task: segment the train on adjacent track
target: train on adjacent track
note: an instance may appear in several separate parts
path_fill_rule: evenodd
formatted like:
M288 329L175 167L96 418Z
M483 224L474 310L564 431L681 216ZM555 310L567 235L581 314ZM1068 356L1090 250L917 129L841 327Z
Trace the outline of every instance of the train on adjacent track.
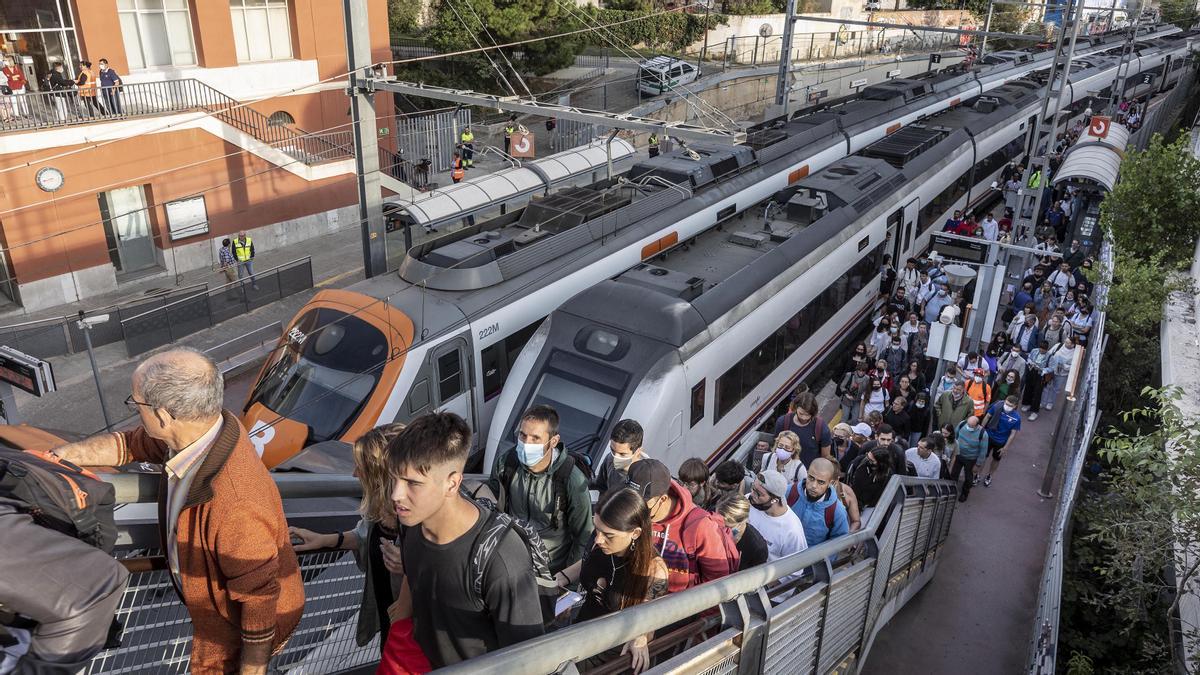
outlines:
M523 385L512 391L505 385L519 369L523 379L531 366L520 362L541 347L550 328L542 323L559 306L578 307L577 295L620 276L645 271L644 263L716 237L782 191L796 188L826 169L884 139L905 138L914 123L965 109L962 103L985 95L1004 105L1013 92L1038 86L1017 81L1049 66L1049 53L1013 50L989 54L971 71L934 73L916 79L895 79L863 89L859 94L749 128L745 144L694 143L637 163L623 174L582 187L564 189L512 211L410 249L396 273L370 279L341 290L321 291L296 315L262 369L241 414L267 464L274 467L309 445L331 440L351 441L378 423L407 420L435 409L457 412L477 431L473 459L482 460L483 438L493 451L510 428L511 407ZM1131 76L1129 88L1162 89L1191 45L1172 27L1147 28L1131 72L1162 72L1148 83ZM1073 107L1113 84L1118 59L1104 54L1121 43L1097 38L1080 48L1079 66L1072 70L1069 100ZM924 241L916 229L923 196L918 190L896 218L893 251L900 255ZM974 122L962 132L969 139L944 160L967 163L983 148L989 158L1000 150L986 144L1003 135ZM853 263L839 248L820 260L820 268L837 279L847 274ZM901 171L872 188L872 198L885 200L911 177ZM1028 130L1029 118L1002 120L990 115L995 124ZM870 233L868 250L874 253L883 242L880 233ZM751 411L737 408L721 418L731 420ZM698 300L723 296L723 290L702 293ZM1019 155L1028 148L1012 147L1004 157ZM1025 115L1027 104L1007 110Z

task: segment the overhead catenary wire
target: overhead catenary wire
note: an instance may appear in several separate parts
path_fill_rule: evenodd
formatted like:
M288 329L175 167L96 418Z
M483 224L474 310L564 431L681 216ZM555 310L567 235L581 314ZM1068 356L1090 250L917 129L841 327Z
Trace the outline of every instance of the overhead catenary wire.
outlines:
M429 61L535 43L588 32L595 32L595 28L582 28L554 34L514 41L499 45L460 50L453 52L378 62L371 66L399 65ZM206 112L187 121L189 123L201 118L210 117L276 98L303 93L328 83L348 79L349 72L340 73L306 85L242 101L236 105L217 111ZM6 167L0 168L0 174L33 167L44 163L107 146L126 139L127 137L102 140L48 156L35 158ZM681 6L605 24L609 27L645 20L656 16L680 12L699 4L690 3ZM146 130L142 133L153 133L168 130L180 126L186 122L171 122L159 127Z
M462 25L464 31L470 35L475 44L482 48L483 45L479 38L466 22L456 8L453 0L446 0L444 4L451 9L452 12ZM486 51L482 53L511 95L517 96L516 90L508 80L503 70L496 63Z

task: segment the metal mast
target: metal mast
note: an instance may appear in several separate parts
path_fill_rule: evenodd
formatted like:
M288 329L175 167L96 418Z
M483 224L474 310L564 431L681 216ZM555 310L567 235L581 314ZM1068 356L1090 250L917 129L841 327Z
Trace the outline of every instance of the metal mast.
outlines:
M358 198L358 215L361 231L365 278L370 278L387 271L382 189L379 174L379 156L372 71L367 4L358 0L343 0L349 82L348 94L350 98Z
M1128 34L1122 49L1116 78L1112 86L1112 92L1105 111L1109 114L1114 114L1120 102L1123 95L1131 61L1136 47L1136 37L1144 6L1144 0L1138 3L1138 9L1128 29Z
M791 83L790 79L792 47L796 17L796 6L799 0L787 0L786 13L783 32L777 81L775 104L781 107L782 113L786 118Z
M1048 75L1045 93L1040 112L1036 117L1033 136L1033 144L1029 152L1030 158L1024 173L1020 200L1016 214L1017 230L1017 243L1033 244L1035 239L1033 225L1037 223L1042 206L1042 198L1049 181L1049 156L1058 127L1059 117L1068 80L1082 18L1083 3L1079 0L1072 0L1063 12L1063 24L1056 42L1055 58ZM1041 176L1035 189L1030 187L1030 178L1036 173Z

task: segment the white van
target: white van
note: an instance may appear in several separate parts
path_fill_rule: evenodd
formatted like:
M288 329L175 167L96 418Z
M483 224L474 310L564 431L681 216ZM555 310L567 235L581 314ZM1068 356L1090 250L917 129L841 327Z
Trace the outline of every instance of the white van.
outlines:
M659 55L639 63L637 82L637 88L641 93L651 95L658 95L695 81L700 76L700 72L695 65L669 56Z

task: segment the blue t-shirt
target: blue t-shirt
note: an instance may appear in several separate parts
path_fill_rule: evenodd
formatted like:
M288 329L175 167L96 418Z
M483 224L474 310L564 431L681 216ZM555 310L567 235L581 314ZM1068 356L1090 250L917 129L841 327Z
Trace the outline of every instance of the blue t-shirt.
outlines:
M1003 408L1003 402L996 402L988 412L995 421L989 420L987 431L992 442L996 444L1003 444L1007 442L1012 432L1021 430L1021 418L1016 408L1011 412L1006 412Z
M815 417L809 424L802 427L796 424L794 414L788 412L776 419L775 430L776 435L786 430L796 433L800 441L801 446L800 459L806 468L814 459L820 456L820 448L831 444L831 434L829 429L822 419L818 430L817 422L819 418Z

